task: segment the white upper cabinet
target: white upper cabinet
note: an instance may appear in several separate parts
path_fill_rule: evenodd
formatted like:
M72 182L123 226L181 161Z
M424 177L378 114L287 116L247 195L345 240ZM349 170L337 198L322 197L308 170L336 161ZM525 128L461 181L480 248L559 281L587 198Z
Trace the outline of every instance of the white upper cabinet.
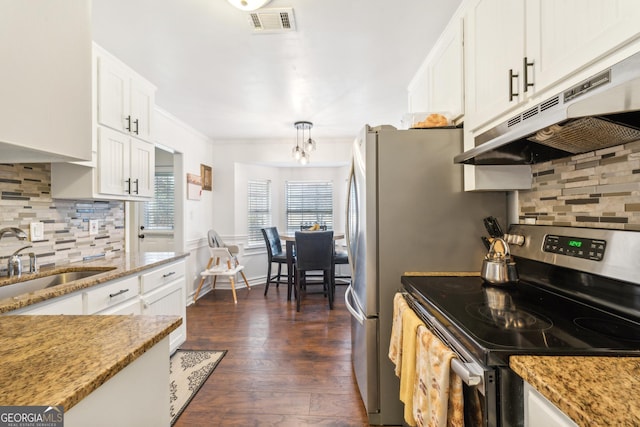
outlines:
M89 1L67 0L34 0L30 1L0 1L0 150L3 162L41 162L91 160L91 13Z
M575 71L588 65L619 48L626 43L640 36L640 2L636 0L527 0L526 6L527 24L527 46L528 56L534 60L535 89L539 91L545 89L563 79Z
M472 129L492 118L515 107L524 99L523 82L523 62L525 55L525 0L477 0L469 6L465 22L465 71L466 77L465 126Z
M110 54L94 44L94 101L93 114L94 134L93 155L91 164L52 163L51 170L52 177L51 192L54 198L109 199L137 201L144 201L154 197L155 155L155 147L151 142L155 93L156 88Z
M454 16L408 87L409 95L409 112L444 112L449 114L452 121L464 115L463 46L463 20Z
M109 54L96 46L97 56L97 117L98 123L116 130L133 135L144 140L151 141L152 134L153 108L156 88Z
M98 178L98 193L105 195L124 196L128 198L147 197L153 197L153 190L155 155L155 149L152 144L130 137L125 134L102 127L98 131L98 164L97 168Z
M550 89L554 92L563 89L559 86L576 72L592 64L615 51L625 44L639 37L640 3L636 0L472 0L468 6L465 23L465 70L466 76L465 125L472 131L526 104L530 100Z

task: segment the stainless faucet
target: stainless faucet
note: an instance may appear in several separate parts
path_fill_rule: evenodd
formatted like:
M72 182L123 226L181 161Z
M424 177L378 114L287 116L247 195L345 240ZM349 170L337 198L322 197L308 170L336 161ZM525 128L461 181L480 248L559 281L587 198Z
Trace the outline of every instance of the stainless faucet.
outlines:
M0 229L0 240L6 234L10 233L20 240L25 240L29 237L27 235L22 229L14 227L8 227Z
M21 251L32 247L32 245L27 245L17 250L11 255L9 257L7 267L8 276L12 277L16 275L19 276L22 274L22 262L19 255ZM22 229L14 227L7 227L0 229L0 239L2 239L5 234L11 234L22 241L26 240L28 237L26 233ZM38 271L35 253L31 252L29 254L29 272L34 273Z
M20 277L22 273L22 262L19 255L20 252L25 249L32 248L32 245L27 245L17 250L9 257L8 264L8 274L10 278L16 276ZM29 266L29 272L34 274L37 270L37 267L35 254L32 252L28 254L30 259Z

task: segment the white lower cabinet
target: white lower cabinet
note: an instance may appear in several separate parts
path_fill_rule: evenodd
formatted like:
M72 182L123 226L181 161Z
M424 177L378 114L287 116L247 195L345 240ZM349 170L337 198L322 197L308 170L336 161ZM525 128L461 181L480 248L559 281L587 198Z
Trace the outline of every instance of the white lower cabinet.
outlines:
M35 304L6 313L10 315L173 315L182 317L182 324L170 334L170 352L173 353L186 339L187 334L186 329L185 261L181 260L146 270L140 275L133 275L113 280L79 291Z
M64 414L64 426L69 427L108 427L115 426L128 427L151 426L170 426L169 401L169 360L167 356L168 344L168 338L166 337L110 379L95 390Z
M185 280L185 265L184 260L176 263L170 264L156 269L140 276L141 295L142 303L142 313L146 315L177 315L182 317L183 323L175 330L170 335L170 352L173 353L186 339L186 313Z
M11 315L80 315L84 314L83 309L83 301L81 293L75 293L70 295L59 297L39 303L7 313Z
M525 420L524 427L577 427L577 424L573 422L570 418L537 391L528 383L524 381L524 400Z
M128 305L132 302L136 303L140 305L138 296L139 294L138 276L132 276L127 278L111 281L104 284L88 288L83 294L86 314L120 314L111 312L118 311L121 306Z

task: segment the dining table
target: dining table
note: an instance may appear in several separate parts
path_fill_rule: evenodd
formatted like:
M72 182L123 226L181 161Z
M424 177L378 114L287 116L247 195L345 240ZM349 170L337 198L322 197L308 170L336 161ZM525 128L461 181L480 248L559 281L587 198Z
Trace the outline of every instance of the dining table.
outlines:
M293 255L295 244L295 232L287 232L280 234L280 239L285 242L286 251L287 267L287 282L288 286L287 293L287 300L291 300L291 296L292 290L294 284L293 263ZM345 238L345 234L338 232L334 232L333 239L335 241L340 240ZM316 231L301 231L307 233L313 233Z

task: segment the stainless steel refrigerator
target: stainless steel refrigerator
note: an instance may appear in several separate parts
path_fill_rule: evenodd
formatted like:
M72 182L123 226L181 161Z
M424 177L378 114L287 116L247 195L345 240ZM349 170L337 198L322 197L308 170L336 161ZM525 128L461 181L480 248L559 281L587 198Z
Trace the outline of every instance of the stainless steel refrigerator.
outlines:
M406 272L479 271L486 251L481 239L486 232L482 218L493 216L505 224L507 212L507 196L505 192L463 192L463 167L453 163L453 157L463 151L462 130L454 128L398 130L391 126L365 127L354 143L347 207L346 236L352 270L352 282L344 295L347 307L351 313L352 335L352 359L357 382L372 425L400 425L403 420L403 407L399 399L399 380L394 373L394 367L388 358L393 309L393 296L400 287L400 278Z

